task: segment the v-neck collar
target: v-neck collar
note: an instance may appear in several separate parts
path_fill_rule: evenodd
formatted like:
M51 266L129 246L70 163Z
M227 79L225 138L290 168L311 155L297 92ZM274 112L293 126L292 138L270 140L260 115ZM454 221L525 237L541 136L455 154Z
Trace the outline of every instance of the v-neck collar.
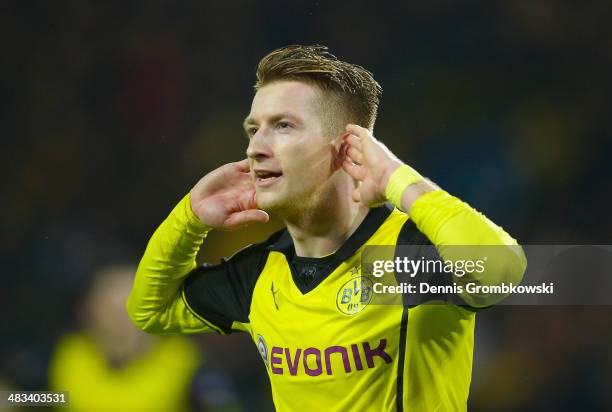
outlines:
M319 284L343 262L352 256L376 231L391 213L393 209L391 205L383 205L383 206L371 209L357 229L343 244L334 254L319 258L300 257L295 255L295 249L293 241L287 229L283 230L275 242L267 246L267 249L283 253L291 269L293 279L295 284L304 295L312 290ZM313 266L315 272L314 278L306 285L301 278L300 272L304 266Z

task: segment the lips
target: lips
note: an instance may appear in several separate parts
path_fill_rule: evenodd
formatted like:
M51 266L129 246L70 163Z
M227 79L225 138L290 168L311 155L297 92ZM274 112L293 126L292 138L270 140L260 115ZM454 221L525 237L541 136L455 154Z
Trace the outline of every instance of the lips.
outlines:
M262 187L270 186L280 180L282 176L282 172L271 170L257 169L253 172L255 172L255 182L257 186Z

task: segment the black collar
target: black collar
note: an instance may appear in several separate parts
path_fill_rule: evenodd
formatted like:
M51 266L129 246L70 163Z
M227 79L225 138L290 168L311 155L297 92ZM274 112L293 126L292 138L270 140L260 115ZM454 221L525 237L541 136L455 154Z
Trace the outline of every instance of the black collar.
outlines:
M394 207L386 203L385 205L371 209L357 229L344 243L335 253L328 257L340 261L346 260L354 254L376 231L391 213ZM285 254L288 260L295 256L295 252L293 240L290 235L287 229L284 229L275 242L266 247L270 250L277 251Z

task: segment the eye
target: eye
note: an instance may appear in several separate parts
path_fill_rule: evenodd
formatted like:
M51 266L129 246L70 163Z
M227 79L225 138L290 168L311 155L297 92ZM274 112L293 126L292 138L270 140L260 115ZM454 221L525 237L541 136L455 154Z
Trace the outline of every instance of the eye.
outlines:
M251 138L252 137L255 135L258 129L255 127L250 127L246 129L246 131L247 137Z
M286 122L278 122L276 126L277 129L282 130L287 130L293 127L292 126L290 123Z

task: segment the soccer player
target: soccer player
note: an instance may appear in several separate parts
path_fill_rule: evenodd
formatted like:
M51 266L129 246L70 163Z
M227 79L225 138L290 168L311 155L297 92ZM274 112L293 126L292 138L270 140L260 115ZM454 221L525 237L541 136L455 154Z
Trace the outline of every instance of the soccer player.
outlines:
M244 128L249 140L245 160L227 164L207 174L184 197L152 236L139 266L126 310L138 327L150 333L248 332L259 349L269 375L275 405L278 410L399 411L465 411L471 376L475 309L495 303L480 296L460 293L461 304L371 305L371 283L361 272L361 256L366 246L403 244L434 248L444 260L449 245L496 245L499 251L489 260L484 274L467 273L460 281L488 284L520 282L527 263L520 247L505 231L468 205L444 191L397 158L372 134L382 88L365 68L338 60L322 46L290 46L271 52L260 61L257 71L256 92ZM196 267L195 257L209 230L233 230L255 222L268 222L270 212L282 220L287 227L262 243L248 246L220 264Z
M132 325L124 310L124 303L129 293L134 269L132 264L111 264L95 272L92 283L82 303L79 313L83 327L79 330L63 335L57 342L49 367L49 389L69 392L69 403L56 410L99 412L173 411L178 412L189 411L200 403L191 402L190 398L199 400L205 396L192 390L197 371L202 362L201 355L193 342L182 336L169 336L161 338L144 335ZM169 383L166 374L172 374L173 381Z

